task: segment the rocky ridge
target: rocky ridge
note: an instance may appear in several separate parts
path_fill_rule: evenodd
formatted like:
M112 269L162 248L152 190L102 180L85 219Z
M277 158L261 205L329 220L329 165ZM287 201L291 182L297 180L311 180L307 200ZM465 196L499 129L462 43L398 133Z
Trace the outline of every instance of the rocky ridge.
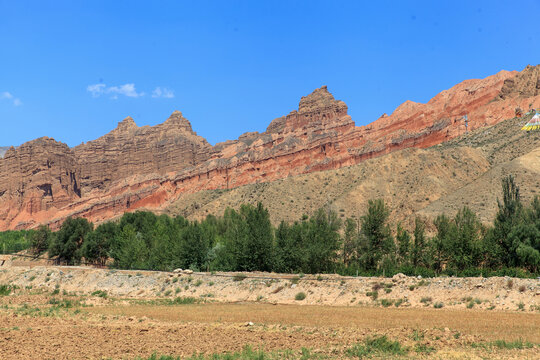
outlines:
M42 222L57 226L68 216L83 216L97 222L116 217L124 212L142 208L157 210L165 208L179 199L202 190L230 189L249 184L272 181L323 170L333 170L357 164L371 158L409 147L426 148L463 135L467 131L461 117L469 114L469 131L489 126L512 117L517 106L526 109L540 106L538 87L540 76L538 67L528 67L522 72L502 71L485 79L467 80L439 94L425 104L406 101L390 115L385 115L369 125L357 127L347 112L347 104L334 98L325 86L302 98L298 110L272 121L264 133L245 133L237 139L212 146L193 131L189 122L180 112L174 112L162 125L140 127L129 117L120 122L117 128L98 139L72 148L48 138L37 139L7 151L0 163L0 230L33 227Z

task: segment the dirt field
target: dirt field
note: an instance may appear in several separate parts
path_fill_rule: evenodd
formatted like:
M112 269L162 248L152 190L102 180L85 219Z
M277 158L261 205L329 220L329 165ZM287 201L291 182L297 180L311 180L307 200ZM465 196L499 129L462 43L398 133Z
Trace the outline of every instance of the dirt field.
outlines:
M267 279L234 279L212 275L181 274L126 272L78 268L16 267L0 270L0 359L133 359L157 354L187 357L195 353L207 355L241 351L246 344L255 349L263 349L275 358L306 359L355 359L351 349L362 349L369 358L499 359L540 359L540 316L537 292L538 280L510 279L452 279L464 297L471 291L481 291L485 298L494 299L504 293L509 298L524 296L520 301L528 301L527 308L506 310L465 299L458 305L434 307L435 299L423 302L414 300L388 305L377 299L350 302L351 297L358 296L357 287L366 286L373 292L373 283L382 284L379 293L401 299L405 291L430 293L439 301L451 304L444 296L454 297L452 287L440 292L438 282L446 279L433 279L411 291L408 287L423 280L415 278L387 279L372 278L324 281L292 278L266 284ZM398 341L401 353L391 353L366 346L368 339L385 335L390 342ZM313 290L333 294L321 305L306 302L313 294L308 291ZM263 289L273 296L270 300L257 298ZM306 291L306 300L293 300L298 291ZM235 290L238 296L234 301L230 300ZM508 280L513 280L512 288L508 289ZM180 287L178 293L167 291ZM215 295L207 296L211 287ZM256 295L245 296L250 291ZM518 290L525 285L526 291Z

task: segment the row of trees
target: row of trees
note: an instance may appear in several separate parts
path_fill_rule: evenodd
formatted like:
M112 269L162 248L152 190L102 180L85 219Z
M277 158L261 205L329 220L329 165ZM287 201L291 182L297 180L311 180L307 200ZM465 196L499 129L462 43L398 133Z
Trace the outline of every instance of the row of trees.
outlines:
M484 226L472 210L464 206L453 218L441 214L434 220L435 236L426 237L425 224L419 217L415 222L414 231L408 232L400 223L393 229L389 223L389 210L382 200L369 201L366 213L359 221L349 218L343 223L334 211L320 209L311 217L304 216L302 220L291 224L283 222L276 228L272 226L268 211L260 202L257 206L242 205L239 210L227 209L222 217L209 216L201 222L147 212L126 213L118 222L109 222L94 228L87 220L80 218L66 220L59 231L52 233L45 227L40 228L32 235L32 247L37 254L48 249L50 256L70 265L78 263L82 260L103 265L112 258L114 267L126 269L143 269L170 270L176 268L190 268L198 270L299 272L308 273L326 273L330 272L371 274L384 273L389 275L398 271L409 273L475 273L508 268L520 268L536 274L540 268L540 201L537 197L528 207L521 203L518 187L511 176L503 179L503 198L498 204L498 213L491 228Z

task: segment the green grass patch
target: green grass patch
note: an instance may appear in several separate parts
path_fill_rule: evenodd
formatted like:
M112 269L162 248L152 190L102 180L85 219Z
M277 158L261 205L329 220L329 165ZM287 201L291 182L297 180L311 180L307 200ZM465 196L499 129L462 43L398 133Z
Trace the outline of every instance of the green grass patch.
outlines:
M364 340L363 344L357 344L346 350L346 355L350 357L362 358L367 357L374 355L404 355L408 352L406 348L401 345L398 341L394 341L390 340L385 336L381 336L369 337Z
M185 358L154 354L148 357L142 358L136 358L136 360L278 360L282 359L289 360L295 359L306 360L325 359L326 357L319 354L312 353L311 349L303 348L299 351L284 350L269 352L261 349L257 350L252 349L250 346L245 346L242 351L238 352L207 354L195 354L189 357L183 357Z
M108 295L107 291L101 290L97 290L91 293L92 296L97 296L103 298L107 298L108 296Z
M0 296L5 296L10 295L13 289L14 289L13 286L4 284L1 284L0 287Z
M530 342L522 340L523 339L519 339L514 341L498 340L492 342L478 343L472 343L470 347L477 348L482 348L488 350L495 348L499 349L516 350L529 349L534 347L534 344Z

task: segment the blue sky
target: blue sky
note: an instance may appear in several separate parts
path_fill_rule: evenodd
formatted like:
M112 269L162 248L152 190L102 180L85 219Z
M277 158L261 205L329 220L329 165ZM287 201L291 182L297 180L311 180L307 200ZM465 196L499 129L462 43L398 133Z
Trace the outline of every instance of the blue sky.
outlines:
M245 131L264 131L270 121L297 108L300 97L325 84L335 97L346 102L357 126L374 121L384 112L390 113L406 99L425 103L437 93L465 79L486 77L501 70L521 70L528 64L540 64L540 1L315 1L48 1L0 0L0 145L16 145L41 136L49 136L73 146L98 137L113 129L126 116L132 116L139 126L161 124L174 109L181 110L197 132L213 143L236 138Z

